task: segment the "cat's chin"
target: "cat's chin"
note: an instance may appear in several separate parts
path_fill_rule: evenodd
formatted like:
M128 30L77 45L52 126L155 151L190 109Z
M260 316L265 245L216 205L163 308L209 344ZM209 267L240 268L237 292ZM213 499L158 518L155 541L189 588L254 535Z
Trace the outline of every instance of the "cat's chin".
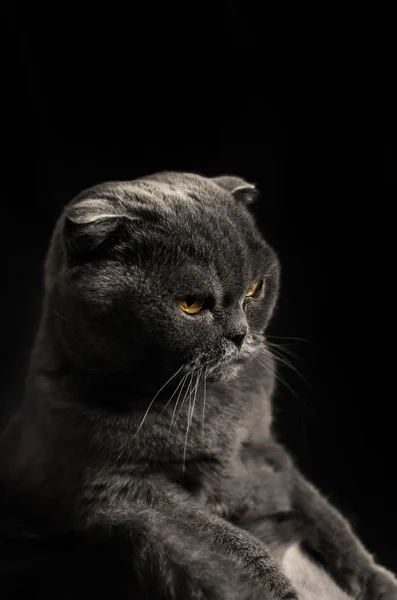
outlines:
M221 383L226 383L236 378L240 373L245 362L245 360L239 359L217 368L213 370L208 378L210 380Z

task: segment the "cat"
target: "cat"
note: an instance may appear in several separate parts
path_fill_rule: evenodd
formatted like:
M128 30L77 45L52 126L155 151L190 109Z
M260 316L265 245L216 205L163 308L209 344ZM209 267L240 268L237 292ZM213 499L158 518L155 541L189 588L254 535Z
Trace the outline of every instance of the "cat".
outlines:
M397 579L374 561L345 520L301 474L273 432L271 402L275 384L275 365L266 340L266 329L277 302L280 273L279 259L258 230L250 207L260 194L255 186L236 176L206 177L191 173L164 172L127 182L107 182L84 191L65 207L55 227L45 265L45 300L27 379L25 400L3 432L0 441L0 470L3 493L3 524L0 532L2 597L17 597L21 591L42 598L81 598L102 593L116 598L213 599L303 599L306 593L290 559L296 552L301 564L308 564L345 597L363 600L396 600Z

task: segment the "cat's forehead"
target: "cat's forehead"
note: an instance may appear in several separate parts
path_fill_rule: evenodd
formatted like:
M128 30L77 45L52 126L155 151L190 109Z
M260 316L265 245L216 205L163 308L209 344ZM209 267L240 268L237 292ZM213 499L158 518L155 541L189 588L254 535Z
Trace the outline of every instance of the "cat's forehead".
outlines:
M265 243L256 226L253 218L246 206L236 201L232 194L212 180L198 175L165 173L131 181L111 182L94 187L79 196L74 207L73 221L95 227L96 221L101 228L105 221L110 226L121 217L125 227L129 230L132 237L139 235L139 239L148 247L160 250L148 255L158 257L161 253L167 263L177 256L183 260L196 260L202 264L216 264L218 272L222 274L222 278L228 278L228 271L233 271L233 277L242 277L247 268L261 252ZM144 238L140 235L142 221L150 225L144 228Z
M176 210L188 212L198 208L198 202L203 209L205 204L216 202L213 207L225 208L231 201L226 192L210 180L202 177L190 177L181 175L177 177L154 178L154 176L130 181L113 182L105 183L85 191L85 197L93 197L102 198L113 204L117 204L128 210L133 210L134 206L144 205L156 209L159 213L170 214Z

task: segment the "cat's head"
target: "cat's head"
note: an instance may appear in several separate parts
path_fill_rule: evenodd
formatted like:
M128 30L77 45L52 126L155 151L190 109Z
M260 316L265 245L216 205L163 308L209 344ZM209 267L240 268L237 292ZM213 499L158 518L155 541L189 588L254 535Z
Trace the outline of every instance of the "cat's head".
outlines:
M277 296L279 268L276 256L257 230L248 206L257 193L255 187L236 177L205 178L197 175L168 172L129 182L112 182L88 189L67 205L60 220L49 257L47 287L50 311L54 316L55 332L68 359L79 367L115 370L147 370L152 365L153 373L162 368L170 372L182 367L182 372L203 370L212 379L226 379L238 372L239 366L254 356L263 343L263 332L270 318Z

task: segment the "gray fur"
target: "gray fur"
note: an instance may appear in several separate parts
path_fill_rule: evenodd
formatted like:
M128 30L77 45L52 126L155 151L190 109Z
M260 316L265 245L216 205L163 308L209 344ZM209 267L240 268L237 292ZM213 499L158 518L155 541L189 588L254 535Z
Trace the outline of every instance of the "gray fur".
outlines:
M192 174L160 173L136 181L106 183L87 190L67 205L55 228L46 262L44 308L31 361L25 402L3 434L1 473L9 491L49 520L52 529L86 535L108 536L130 548L134 597L149 598L145 591L150 577L160 598L278 598L297 598L281 566L286 550L297 542L312 555L320 556L330 576L348 593L363 600L390 600L397 598L397 585L393 576L376 565L343 518L297 471L292 461L273 436L271 424L271 401L274 385L274 365L264 333L276 303L280 270L276 255L260 235L248 208L257 193L253 185L231 176L210 179ZM186 294L204 294L209 301L198 315L183 314L175 299ZM249 287L264 277L264 285L257 299L244 298ZM235 341L245 332L241 348Z

